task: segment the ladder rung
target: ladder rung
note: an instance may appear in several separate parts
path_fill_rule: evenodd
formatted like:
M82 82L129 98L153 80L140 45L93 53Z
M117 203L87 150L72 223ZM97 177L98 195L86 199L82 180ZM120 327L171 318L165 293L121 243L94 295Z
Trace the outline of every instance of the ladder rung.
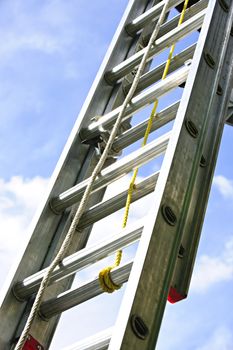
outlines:
M208 4L209 0L200 0L192 6L188 8L185 12L184 21L186 21L189 19L190 19L195 15L206 8ZM161 37L170 31L174 29L178 26L179 18L180 18L180 14L169 20L171 21L166 22L161 26L159 34L159 38ZM148 34L144 37L145 43L150 38Z
M133 127L119 135L114 142L112 148L117 151L119 150L119 151L135 142L143 137L148 123L149 118L148 118L134 127ZM152 132L158 129L173 120L176 116L177 111L179 106L179 101L157 113L156 118L154 118L153 123L151 128L151 132Z
M156 82L160 80L163 74L167 61L166 61L161 64L155 68L144 74L140 79L136 91L138 93ZM169 75L177 69L182 67L185 63L187 61L191 59L192 59L196 47L196 43L195 43L178 54L173 57L170 64L169 71ZM130 83L124 87L124 91L128 91L131 85Z
M154 45L150 52L149 59L152 59L156 55L179 40L193 31L199 29L201 26L205 16L206 10L203 10L182 24L156 40ZM106 73L106 77L107 81L113 82L123 77L130 72L139 65L146 48L144 48L133 55L121 63L116 66L111 70Z
M75 273L80 270L112 254L117 250L127 246L133 243L139 239L141 235L143 226L140 220L134 224L112 236L111 238L87 248L81 250L63 259L62 263L54 270L51 276L50 283L51 284L60 280L70 275ZM22 281L15 284L13 288L13 292L17 299L21 300L25 300L31 295L38 290L39 286L44 275L47 269L44 269L26 278Z
M113 328L108 328L106 330L96 334L95 335L88 338L80 341L70 346L62 349L65 350L107 350L110 342L113 330Z
M166 0L160 2L139 16L125 26L125 28L128 33L133 36L140 30L146 26L147 24L151 24L151 22L156 20L160 15L166 1ZM168 11L177 5L183 2L183 0L171 0L168 7L167 11Z
M160 81L153 86L137 95L132 99L130 104L126 108L123 121L125 120L133 114L148 105L154 102L156 98L159 98L186 81L188 74L189 70L189 66L183 66L182 68L168 76L166 79ZM80 137L84 140L92 139L99 135L101 129L107 129L111 127L115 122L121 108L121 106L102 116L96 121L92 122L88 127L83 129L80 133Z
M69 309L86 301L103 293L103 291L99 284L99 280L97 276L95 279L88 282L75 289L72 289L46 301L41 304L40 311L40 316L46 320L57 314ZM128 281L133 262L131 261L111 271L111 278L115 284L121 285Z
M93 185L93 192L105 187L112 182L125 175L133 169L138 166L140 166L148 162L154 158L157 157L165 152L170 136L170 131L142 148L139 149L126 156L103 170L100 175L95 181ZM89 179L87 179L62 193L58 196L51 199L50 204L52 210L56 213L60 213L64 209L72 205L80 200L89 181Z
M98 221L111 214L124 207L127 198L128 190L125 190L112 198L97 204L89 209L85 212L83 214L78 225L78 231ZM136 188L133 192L131 201L132 203L149 194L153 192L160 172L156 172L146 178L140 182L136 184Z

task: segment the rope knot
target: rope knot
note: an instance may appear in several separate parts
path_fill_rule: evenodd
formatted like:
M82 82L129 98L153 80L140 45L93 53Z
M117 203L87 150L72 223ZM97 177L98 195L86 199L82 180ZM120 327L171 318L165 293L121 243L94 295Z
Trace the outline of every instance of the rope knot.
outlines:
M107 267L100 271L99 276L99 281L100 285L103 290L104 291L108 293L112 293L117 290L121 288L121 285L118 285L114 283L111 277L111 275L110 273L113 268L112 265L111 267Z

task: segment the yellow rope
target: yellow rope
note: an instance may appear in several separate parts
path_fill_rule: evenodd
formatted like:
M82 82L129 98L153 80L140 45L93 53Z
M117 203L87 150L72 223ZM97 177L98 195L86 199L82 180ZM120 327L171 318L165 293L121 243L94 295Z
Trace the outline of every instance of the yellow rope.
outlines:
M116 253L115 261L113 265L102 269L99 273L99 282L102 289L106 292L111 293L121 288L121 285L118 285L113 282L110 274L111 270L119 266L121 261L122 255L122 250L118 250ZM139 169L139 167L136 167L133 172L133 174L129 185L125 207L123 219L122 228L126 227L128 219L130 206L131 204L133 192L136 187L135 183ZM158 104L158 99L156 99L153 106L148 122L141 147L144 147L147 143L148 138L152 127L153 121L156 115ZM169 70L175 47L175 44L173 44L170 49L167 61L163 72L162 79L163 81L167 76ZM182 12L179 19L178 26L182 24L184 19L185 12L187 8L189 0L185 0Z

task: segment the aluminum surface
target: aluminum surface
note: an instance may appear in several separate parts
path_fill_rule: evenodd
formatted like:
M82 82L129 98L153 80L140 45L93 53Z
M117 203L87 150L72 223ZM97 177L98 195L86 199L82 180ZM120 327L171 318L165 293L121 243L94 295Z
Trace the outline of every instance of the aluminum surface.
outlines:
M204 19L205 14L207 10L203 10L182 24L161 37L155 41L154 47L151 51L149 58L149 60L162 51L190 33L200 28ZM126 74L130 72L138 66L143 55L146 49L144 48L132 56L113 68L111 71L107 72L107 79L112 81L116 81L121 78L125 76Z
M113 235L110 239L106 239L106 240L87 248L85 248L76 253L64 258L60 265L56 267L51 276L50 283L51 284L66 277L71 274L73 274L86 267L112 254L116 251L133 243L139 239L141 235L143 227L142 222L137 222L118 233ZM14 287L14 293L19 299L23 299L27 298L32 294L38 290L41 281L47 269L44 269L39 272L25 279L22 282L18 282Z
M177 292L182 295L188 295L189 288L195 260L202 228L210 190L215 168L224 126L226 112L229 105L229 99L231 91L231 86L233 79L233 38L231 35L229 39L227 51L225 55L224 63L220 74L219 85L223 87L222 95L218 95L214 90L212 95L216 94L215 102L213 104L211 111L209 112L212 116L208 121L206 138L202 150L202 156L205 158L206 162L201 168L196 177L194 186L196 189L192 197L192 203L189 209L189 215L192 219L187 222L183 228L182 245L185 249L184 255L182 259L177 259L176 267L172 279L172 286L176 286Z
M121 149L125 148L138 140L143 137L148 123L149 117L142 122L126 131L116 138L113 144L113 149L116 150L121 150ZM155 131L156 130L165 125L171 121L175 119L176 115L179 105L179 101L157 113L156 118L154 118L152 123L151 132Z
M173 273L175 267L185 225L193 217L189 217L189 209L195 198L195 180L198 173L205 170L200 165L200 160L207 137L208 132L215 134L215 129L208 130L209 121L213 118L218 118L217 114L213 116L212 109L217 100L221 104L219 97L216 93L221 76L225 55L232 26L233 14L233 3L229 2L229 11L224 11L217 0L212 0L209 4L201 31L194 57L175 121L172 134L165 156L153 197L151 211L147 218L123 299L116 326L111 339L109 350L126 350L130 348L137 350L146 350L155 348ZM131 317L136 314L141 317L149 330L147 337L142 341L132 332ZM190 134L186 126L188 120L193 122L197 130L195 137ZM214 67L209 66L204 57L207 53L213 57ZM165 215L165 208L169 208L173 213L172 217Z
M125 30L125 25L154 4L154 0L130 0L123 15L115 35L103 61L98 73L84 104L54 172L46 195L43 202L34 219L27 236L31 237L27 248L23 248L18 260L15 265L15 268L2 290L0 316L0 348L6 350L12 349L12 341L14 341L14 337L18 337L25 322L31 303L22 303L18 302L13 295L11 289L15 282L21 280L44 267L48 264L63 239L69 227L70 218L67 211L62 216L53 214L49 206L49 199L75 185L77 181L81 181L89 176L96 161L94 146L82 145L79 135L81 128L89 124L91 115L103 114L106 108L115 108L117 104L122 103L124 96L120 95L119 87L114 87L109 85L104 78L105 72L125 59L129 53L135 52L136 41L128 35ZM58 321L60 317L55 317L48 322L43 322L38 318L34 323L31 329L32 333L45 348L48 348ZM80 249L84 247L91 229L89 228L80 235L77 235L72 243L72 248L69 254L73 253L72 249ZM54 295L69 288L72 281L72 277L65 279L49 288L49 292ZM104 190L90 200L90 205L93 205L99 201L104 192ZM117 96L117 103L115 103Z
M137 112L146 106L154 102L155 99L161 97L187 80L189 70L189 66L183 66L180 70L170 75L164 80L158 82L158 83L144 91L135 96L131 101L130 105L126 108L123 120L125 120L133 114ZM99 135L102 128L110 128L115 121L119 113L121 107L119 107L114 110L98 118L98 120L91 123L87 128L82 130L80 135L82 139L87 140L95 137Z
M143 75L139 81L138 87L137 87L136 91L137 93L148 87L159 80L160 80L163 74L166 64L166 60L165 62L154 68L149 71ZM182 67L186 62L192 59L196 46L196 44L194 44L189 47L185 49L178 54L172 57L169 69L169 74L173 73L177 69ZM129 85L124 87L124 90L128 90L130 83Z
M199 1L190 7L186 9L184 19L184 21L188 21L187 20L192 18L195 15L206 8L208 4L209 0L199 0ZM169 21L165 22L162 26L160 30L159 37L163 36L164 35L170 31L176 28L178 25L180 14L178 14L178 15L174 17ZM144 39L146 42L149 38L149 36L147 35L145 35Z
M158 18L165 3L165 0L160 2L142 14L136 18L131 22L127 24L125 28L128 33L133 36L140 30L148 24L152 24L150 23ZM182 3L183 0L171 0L168 7L168 11L177 5L181 3Z
M144 147L137 150L121 159L112 165L104 169L94 183L92 193L98 190L125 175L129 172L136 167L144 164L156 157L157 157L165 152L169 138L170 134L169 132L148 144ZM90 181L87 179L66 191L62 193L51 202L51 208L57 212L79 201L84 192L88 182Z
M126 190L107 200L101 202L90 208L84 212L80 221L77 229L80 230L91 224L92 224L104 218L122 208L125 206L126 201L128 193L128 190ZM154 190L159 174L159 172L157 172L140 181L136 183L135 188L132 195L132 203L149 194Z
M40 313L41 317L45 319L45 320L50 318L57 314L69 309L103 293L103 291L100 286L98 276L95 279L83 284L78 288L65 292L58 296L42 303L40 309ZM111 278L115 284L123 284L128 281L129 276L133 263L134 262L129 262L111 271Z

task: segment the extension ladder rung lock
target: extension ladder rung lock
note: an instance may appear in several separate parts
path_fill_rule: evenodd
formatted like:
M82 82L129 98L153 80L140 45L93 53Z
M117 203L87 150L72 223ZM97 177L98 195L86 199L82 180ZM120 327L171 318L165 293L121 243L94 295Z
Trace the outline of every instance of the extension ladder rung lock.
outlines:
M107 273L111 283L117 287L127 282L117 321L114 327L70 347L69 350L126 349L145 350L155 347L167 299L173 304L187 297L213 172L226 116L231 91L233 44L231 27L233 16L233 5L230 0L162 0L130 0L113 40L52 177L50 189L42 211L35 220L31 239L1 302L0 317L0 349L18 349L34 306L33 302L58 254L60 258L51 271L36 312L31 321L21 349L48 349L62 312L104 293L99 276L72 288L72 283L77 272L108 257L112 258L115 254L138 241L138 247L134 260L116 264ZM136 202L151 195L151 207L146 217L127 225L127 214L122 228L101 242L86 246L94 224L123 208L128 211L130 203ZM107 186L133 171L130 187L107 199L103 197ZM149 162L163 159L160 169L136 181L138 167L149 166ZM143 145L132 152L128 147L143 139ZM154 104L151 116L145 115L145 108ZM161 54L168 48L170 52L167 60L161 59ZM60 251L70 234L70 239L60 256ZM177 92L181 97L172 103L172 98ZM192 33L196 33L197 41L190 39ZM140 121L135 123L135 113ZM160 100L162 106L156 109ZM79 220L75 220L80 210ZM87 200L83 203L88 190ZM150 141L146 142L150 132ZM96 170L103 159L101 167Z

